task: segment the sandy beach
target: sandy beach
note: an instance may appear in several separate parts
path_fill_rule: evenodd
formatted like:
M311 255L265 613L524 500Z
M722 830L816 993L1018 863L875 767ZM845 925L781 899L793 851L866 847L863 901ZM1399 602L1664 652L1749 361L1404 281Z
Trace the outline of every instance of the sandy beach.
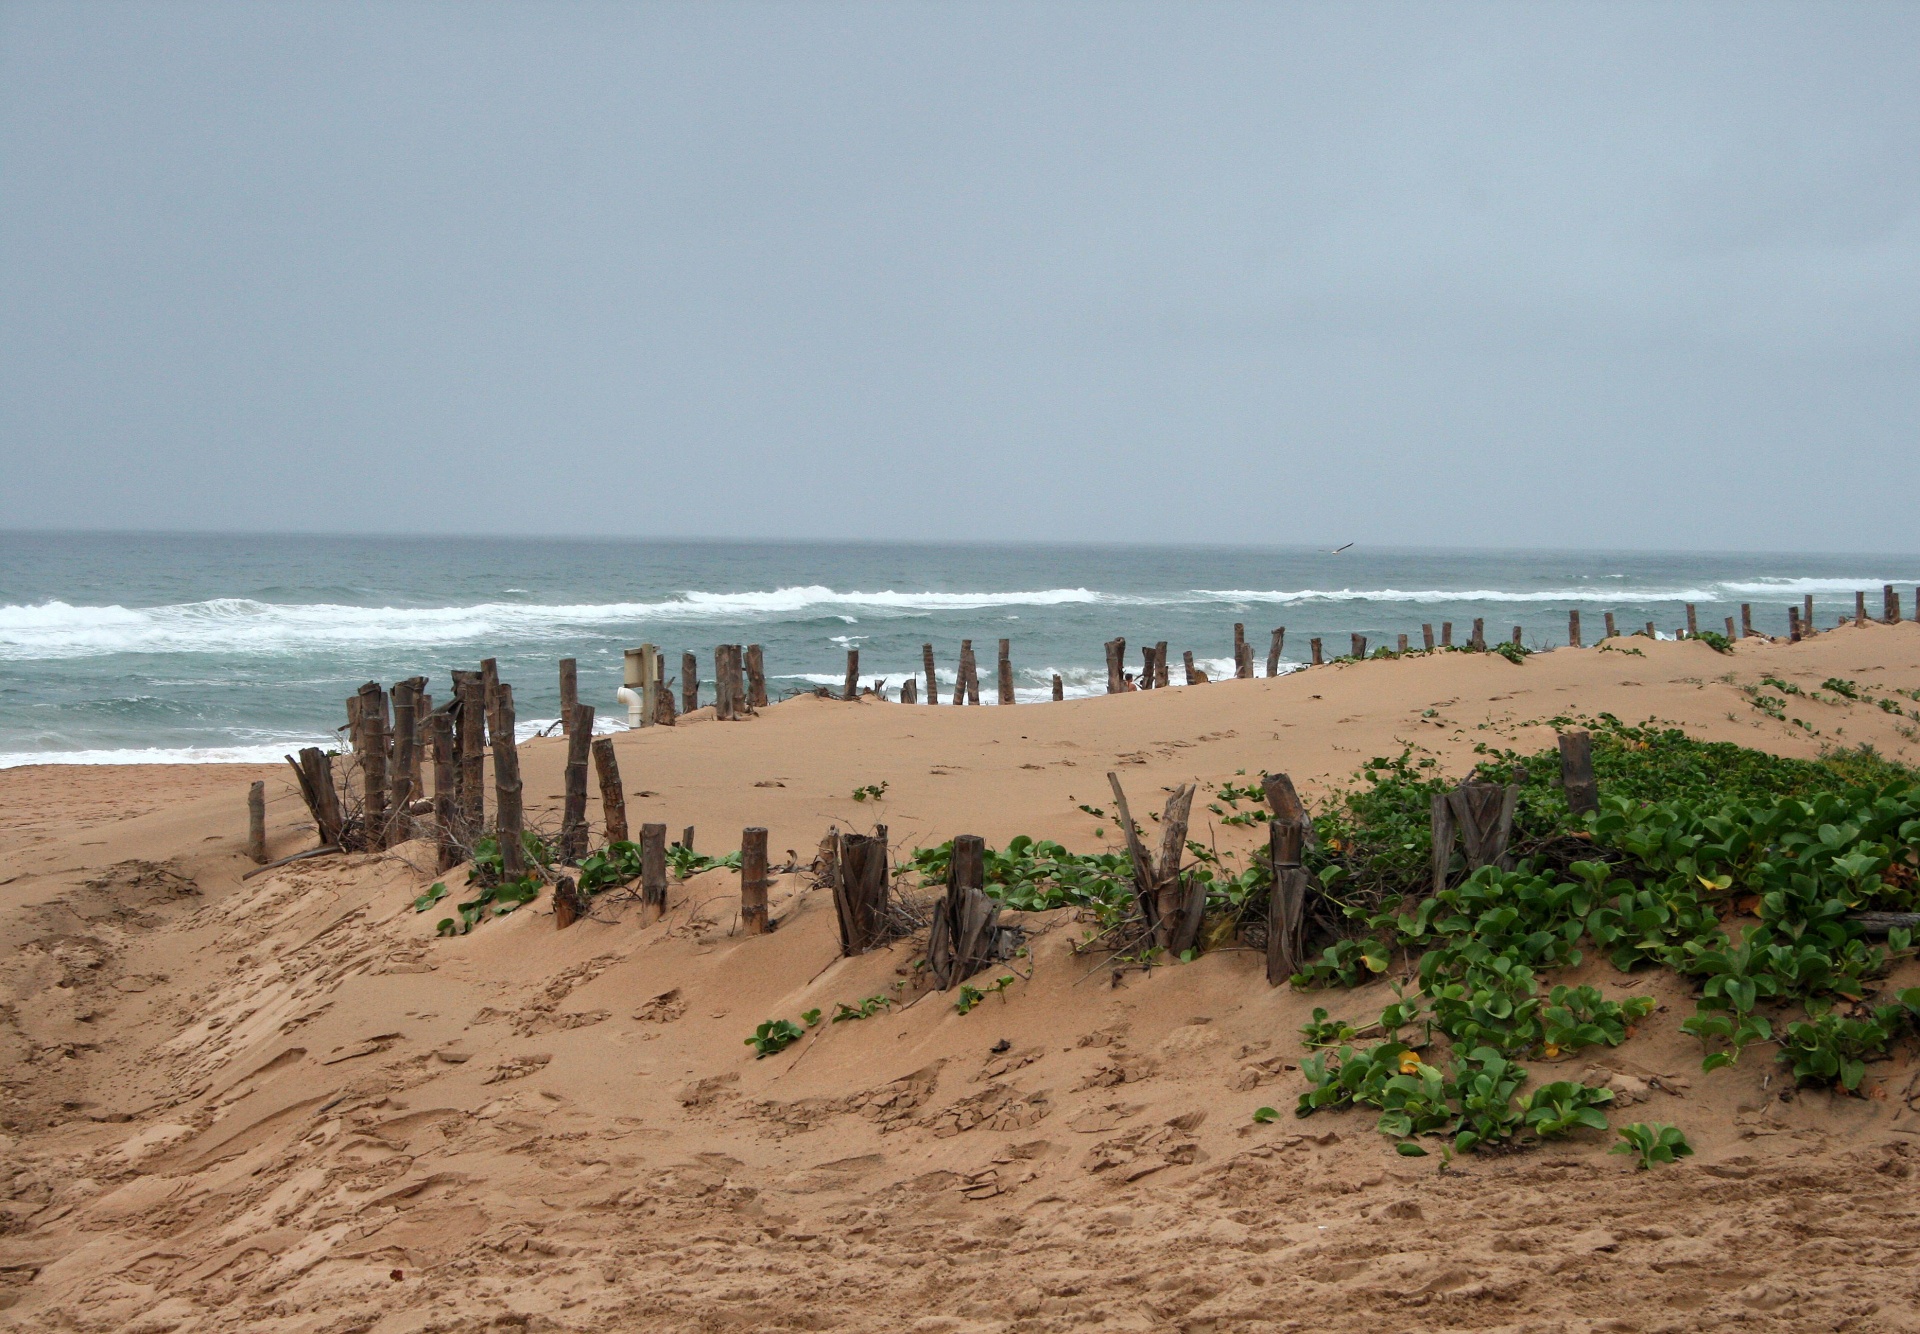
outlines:
M801 868L774 877L770 936L737 933L738 875L717 870L672 882L665 920L644 927L628 895L604 894L572 929L555 931L550 897L449 940L412 903L435 879L430 843L298 862L244 880L247 786L266 780L271 857L314 846L314 830L286 766L20 767L0 772L0 1329L109 1331L748 1330L1068 1331L1907 1329L1920 1327L1912 1172L1920 1160L1911 1043L1871 1068L1864 1098L1786 1087L1770 1056L1704 1075L1685 981L1663 971L1629 980L1596 958L1571 974L1613 996L1649 992L1662 1005L1626 1044L1532 1065L1535 1077L1609 1081L1638 1117L1681 1125L1698 1155L1641 1173L1598 1132L1503 1155L1402 1159L1363 1109L1296 1119L1302 1024L1317 1004L1344 1018L1378 1013L1386 985L1313 993L1266 985L1261 954L1241 947L1114 978L1070 909L1021 916L1031 941L1016 982L963 1015L939 992L810 1035L766 1060L745 1043L757 1024L886 993L909 974L915 941L840 960L832 898ZM1020 707L965 709L799 698L727 724L705 711L615 739L632 825L694 826L700 852L735 850L743 826L767 826L775 863L807 865L827 831L887 826L896 859L961 833L1052 838L1083 853L1120 846L1103 807L1113 769L1141 811L1173 784L1286 771L1311 803L1349 780L1364 760L1414 747L1463 777L1483 744L1536 752L1555 743L1551 718L1610 714L1794 757L1862 745L1920 764L1913 721L1862 702L1794 701L1798 725L1760 711L1741 690L1767 674L1812 690L1836 676L1884 691L1920 689L1920 625L1841 627L1799 644L1751 639L1722 655L1703 643L1627 639L1525 659L1457 653L1333 665L1279 677ZM558 827L565 743L521 746L529 824ZM1193 838L1244 857L1261 837L1196 809Z

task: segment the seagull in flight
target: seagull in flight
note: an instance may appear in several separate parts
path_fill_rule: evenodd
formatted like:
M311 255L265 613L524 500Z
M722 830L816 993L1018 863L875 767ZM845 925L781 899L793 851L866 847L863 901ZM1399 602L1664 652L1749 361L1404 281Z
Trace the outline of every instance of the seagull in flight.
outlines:
M1331 550L1328 554L1339 554L1352 547L1355 544L1351 542L1340 547Z

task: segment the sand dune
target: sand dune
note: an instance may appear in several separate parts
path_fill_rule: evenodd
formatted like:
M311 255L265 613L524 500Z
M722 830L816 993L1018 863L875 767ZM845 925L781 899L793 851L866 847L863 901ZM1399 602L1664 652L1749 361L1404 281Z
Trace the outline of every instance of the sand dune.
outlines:
M799 871L776 880L772 936L738 937L736 877L713 871L673 885L667 919L645 928L623 895L602 896L588 920L556 932L547 900L449 940L411 902L433 879L428 845L292 864L242 883L246 784L265 776L274 856L313 843L286 769L12 769L0 774L0 1046L6 1088L0 1167L0 1327L36 1330L281 1331L853 1329L857 1330L1900 1329L1920 1326L1914 1247L1920 1119L1908 1106L1913 1055L1872 1067L1872 1097L1783 1096L1768 1059L1703 1076L1678 979L1652 981L1663 1007L1627 1045L1534 1073L1611 1080L1644 1119L1680 1123L1700 1152L1682 1165L1640 1174L1595 1136L1451 1165L1396 1157L1365 1111L1294 1119L1300 1025L1316 1003L1353 1017L1378 1011L1384 988L1308 995L1266 986L1257 954L1231 949L1113 981L1068 911L1024 916L1033 944L1014 984L965 1015L934 993L757 1060L743 1041L758 1022L893 993L914 956L911 944L839 961L831 899ZM1414 744L1462 774L1479 744L1549 746L1554 716L1607 712L1792 755L1863 743L1920 763L1911 723L1863 704L1804 703L1801 727L1759 713L1738 689L1768 673L1812 687L1834 675L1905 690L1920 687L1920 626L1844 628L1797 646L1750 640L1733 653L1639 638L1527 660L1458 654L1327 667L1284 677L1004 710L794 700L739 724L692 718L617 739L632 820L695 826L702 851L726 851L752 823L804 864L827 829L887 824L896 852L970 831L998 844L1021 832L1093 850L1110 768L1147 807L1167 784L1283 769L1312 797L1370 758ZM557 826L563 743L522 747L530 817ZM1199 820L1193 836L1244 852L1255 835ZM1616 996L1649 987L1592 964L1578 974ZM855 787L886 781L884 801L855 803Z

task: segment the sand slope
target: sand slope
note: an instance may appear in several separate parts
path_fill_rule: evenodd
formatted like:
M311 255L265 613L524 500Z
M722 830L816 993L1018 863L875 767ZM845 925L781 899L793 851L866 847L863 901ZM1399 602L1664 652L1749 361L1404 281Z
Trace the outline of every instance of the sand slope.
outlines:
M1638 1174L1598 1138L1454 1164L1397 1158L1366 1112L1294 1120L1300 1024L1315 1003L1354 1017L1378 1012L1385 988L1307 996L1266 987L1255 954L1229 950L1112 984L1069 913L1033 915L1031 975L964 1017L937 993L759 1061L742 1042L757 1022L887 992L913 956L909 946L837 962L831 900L797 873L776 882L773 936L736 938L734 877L714 872L674 885L669 918L650 928L617 896L562 933L541 904L449 941L410 902L431 879L428 847L291 865L241 884L246 769L16 769L0 775L0 1035L6 1129L0 1154L0 1326L39 1330L906 1329L1899 1329L1920 1326L1910 1053L1872 1068L1872 1098L1783 1097L1766 1048L1709 1077L1678 1025L1693 1006L1672 978L1650 983L1663 1006L1627 1046L1532 1069L1548 1077L1610 1077L1641 1102L1613 1118L1676 1121L1701 1151L1679 1167ZM1920 626L1836 630L1802 646L1749 642L1728 658L1697 644L1613 641L1641 652L1563 651L1516 665L1468 654L1333 667L1286 678L1005 710L795 701L738 725L694 719L618 739L633 823L658 818L718 852L756 823L805 861L825 830L887 823L897 850L971 831L998 843L1021 831L1091 850L1112 767L1144 810L1174 781L1285 769L1310 793L1409 743L1464 772L1476 743L1543 747L1554 715L1607 711L1797 755L1860 741L1920 761L1912 721L1867 706L1794 702L1806 728L1765 717L1737 689L1767 672L1812 688L1831 675L1902 690L1920 687ZM524 747L530 811L557 824L560 743ZM312 841L284 771L267 771L276 855ZM1650 987L1591 964L1580 975L1618 996ZM1244 850L1251 834L1198 822L1194 836ZM853 788L885 779L884 803L853 803Z

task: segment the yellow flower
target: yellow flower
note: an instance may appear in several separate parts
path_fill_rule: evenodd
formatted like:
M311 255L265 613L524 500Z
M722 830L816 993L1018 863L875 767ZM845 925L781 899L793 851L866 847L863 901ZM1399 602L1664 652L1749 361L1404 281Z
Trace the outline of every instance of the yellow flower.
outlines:
M1557 1045L1551 1044L1546 1044L1544 1051L1545 1056L1550 1059L1557 1058L1561 1055L1561 1050Z
M1418 1074L1421 1063L1417 1054L1411 1051L1403 1052L1400 1062L1400 1073L1406 1075Z

